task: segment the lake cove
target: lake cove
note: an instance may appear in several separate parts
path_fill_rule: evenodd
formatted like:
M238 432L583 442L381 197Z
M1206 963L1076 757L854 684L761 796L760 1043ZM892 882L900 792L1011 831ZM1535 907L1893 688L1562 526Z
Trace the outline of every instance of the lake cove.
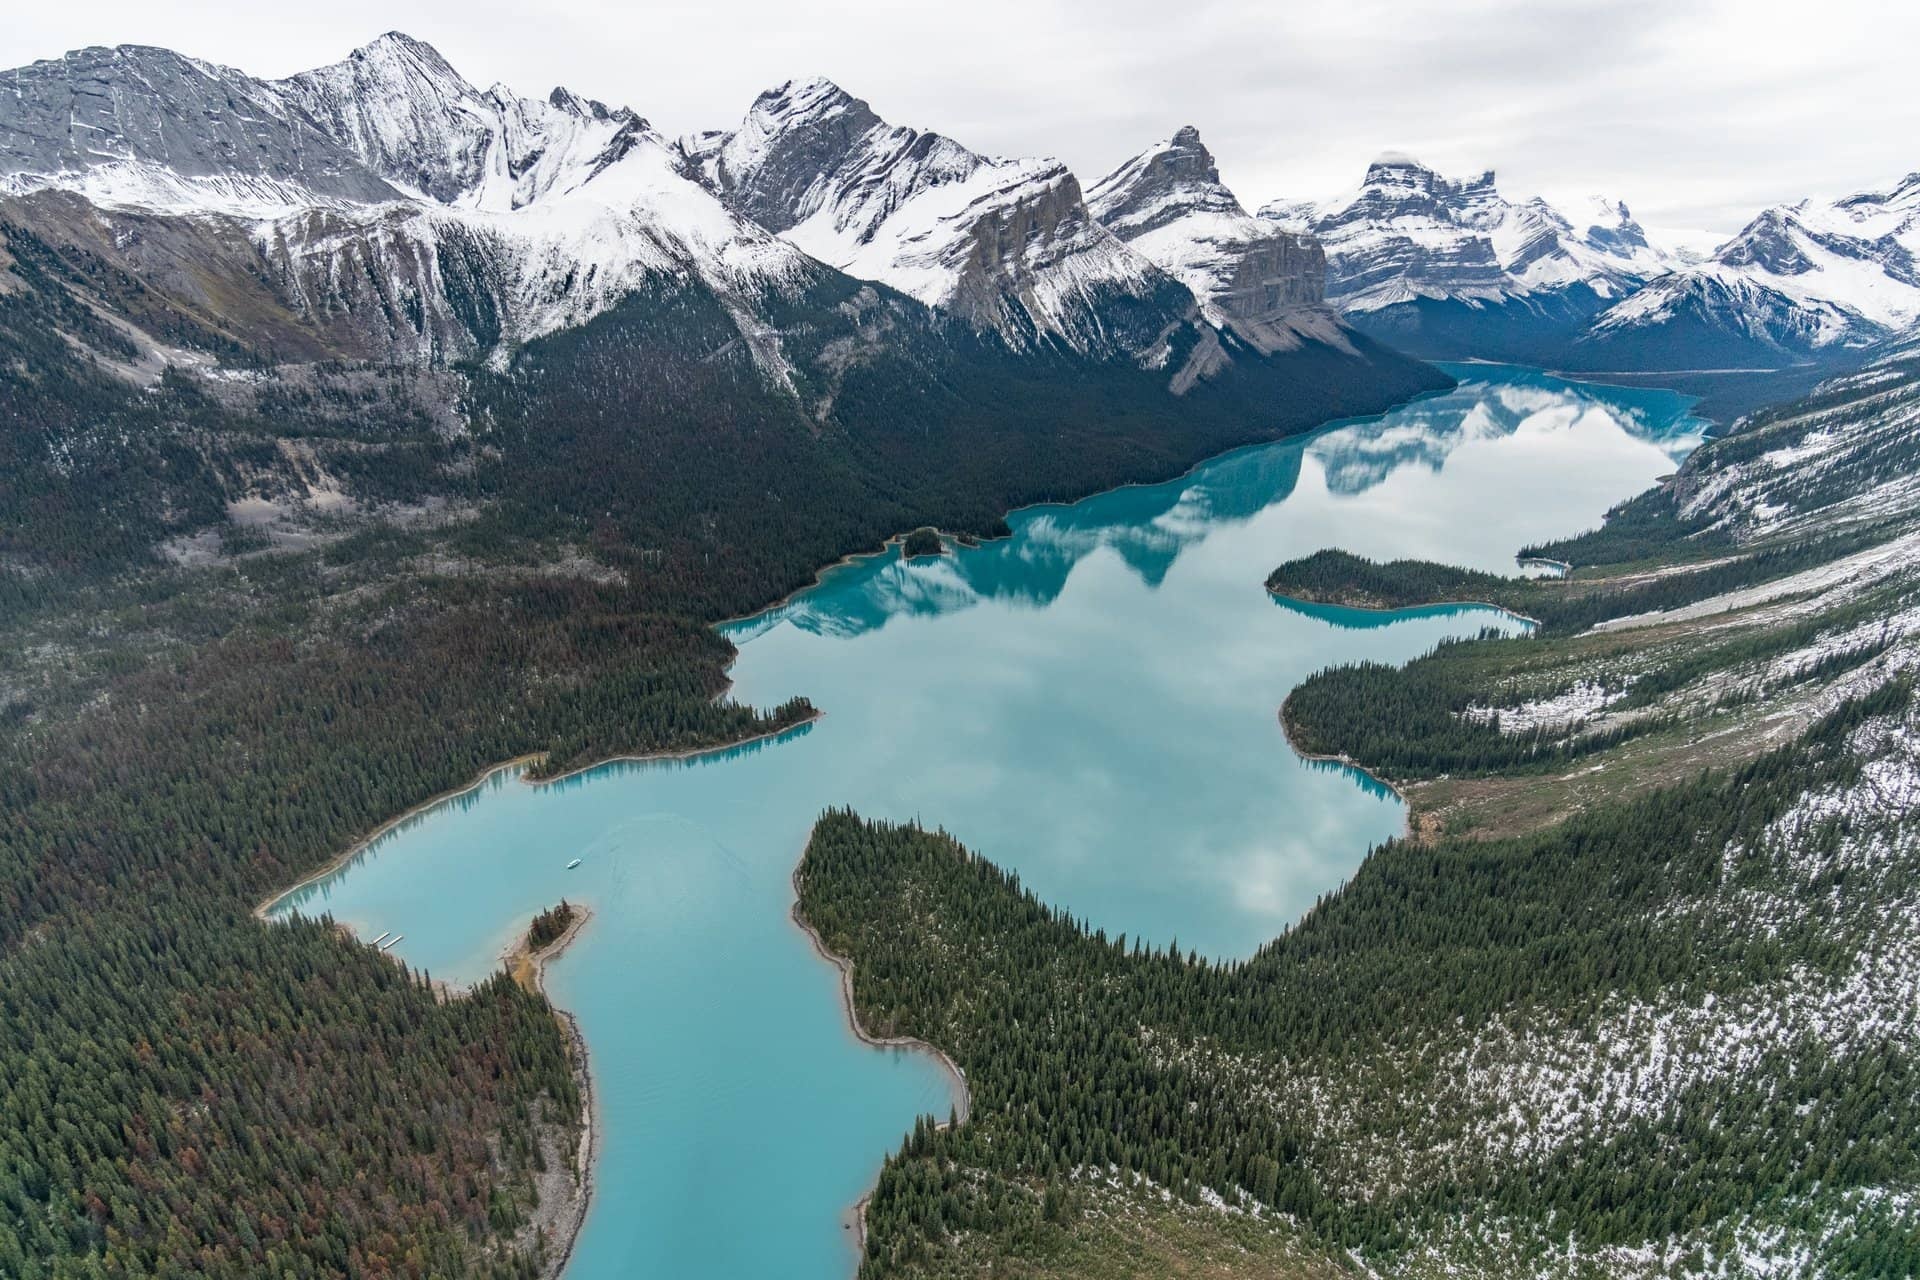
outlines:
M1285 605L1262 587L1274 565L1326 546L1514 573L1517 547L1596 525L1607 508L1673 469L1705 428L1671 392L1570 383L1513 366L1449 366L1462 386L1382 416L1218 458L1179 480L1011 514L1012 538L907 561L894 550L842 564L784 606L725 628L740 648L733 697L765 707L804 693L825 715L784 736L686 761L612 763L537 787L512 767L396 826L335 872L281 898L273 912L329 913L367 939L395 931L394 954L442 979L470 983L492 970L535 913L565 897L591 906L594 920L545 976L553 1000L576 1015L592 1054L599 1144L594 1201L566 1274L572 1280L774 1277L845 1280L855 1263L848 1212L920 1112L945 1118L956 1099L952 1078L929 1053L859 1043L841 1001L841 977L791 919L792 873L814 819L829 806L944 828L1092 926L1224 957L1247 955L1346 879L1370 846L1399 833L1405 812L1390 791L1351 770L1299 759L1285 743L1275 714L1291 687L1319 666L1354 660L1406 661L1447 637L1520 624L1491 608L1443 608L1384 614Z

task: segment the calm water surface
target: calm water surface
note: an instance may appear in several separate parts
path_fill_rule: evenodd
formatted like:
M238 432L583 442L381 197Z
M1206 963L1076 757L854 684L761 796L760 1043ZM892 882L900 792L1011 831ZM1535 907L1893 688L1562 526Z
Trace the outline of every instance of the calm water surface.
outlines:
M823 807L941 825L1093 924L1226 957L1247 955L1349 875L1367 848L1401 829L1398 800L1355 773L1300 762L1283 743L1275 712L1293 684L1328 662L1410 659L1445 637L1512 622L1492 610L1438 608L1388 616L1285 606L1261 587L1279 561L1331 545L1374 557L1419 556L1512 573L1520 544L1593 526L1608 506L1665 473L1700 439L1685 399L1665 392L1572 384L1513 367L1458 365L1459 390L1295 442L1235 452L1177 481L1014 514L1012 539L911 565L884 554L839 568L788 605L734 627L736 697L765 706L804 692L826 717L779 740L684 763L614 764L541 788L505 773L395 830L334 876L288 896L275 911L329 912L369 937L396 929L405 961L458 982L482 978L533 913L564 896L592 905L596 919L549 975L550 994L578 1016L590 1046L602 1129L596 1197L568 1278L848 1277L854 1261L845 1215L918 1112L947 1113L950 1085L927 1056L858 1045L839 1005L837 976L790 921L791 871Z

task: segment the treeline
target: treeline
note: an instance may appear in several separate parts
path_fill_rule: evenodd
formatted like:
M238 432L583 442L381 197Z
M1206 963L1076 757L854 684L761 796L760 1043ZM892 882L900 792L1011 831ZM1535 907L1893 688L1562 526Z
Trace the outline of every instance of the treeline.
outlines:
M1403 666L1374 662L1336 666L1315 673L1290 692L1280 711L1288 739L1303 754L1347 759L1389 778L1401 779L1463 773L1522 772L1555 768L1668 725L1671 717L1645 716L1596 731L1578 723L1544 723L1517 732L1501 727L1501 709L1484 705L1491 696L1485 673L1499 653L1491 647L1527 644L1526 640L1484 636L1475 640L1446 642L1433 653Z
M0 1275L531 1275L533 1253L508 1247L530 1209L531 1119L575 1122L564 1037L544 999L493 985L449 1004L369 950L318 925L261 925L248 908L424 797L459 786L494 761L546 749L555 768L614 753L683 749L737 740L811 713L800 703L769 716L720 700L730 646L706 625L639 612L623 588L563 580L514 584L441 582L426 596L403 585L372 593L351 625L279 635L244 626L185 657L117 680L111 700L50 724L17 723L0 751L0 986L17 1001L0 1005L0 1094L13 1090L0 1161ZM129 1144L171 1123L170 1157L129 1158Z
M1862 919L1889 886L1836 880L1830 912L1768 933L1733 911L1676 917L1662 908L1766 882L1762 865L1726 863L1802 794L1859 776L1847 736L1868 717L1902 714L1912 691L1898 684L1842 708L1799 743L1724 775L1588 811L1547 832L1495 842L1391 843L1372 852L1352 881L1248 963L1220 964L1092 931L944 835L830 812L818 824L799 870L800 910L832 949L852 959L858 1013L876 1033L915 1035L948 1051L966 1073L973 1104L969 1121L948 1129L922 1123L885 1167L870 1206L863 1276L942 1273L961 1233L994 1233L1006 1253L1038 1247L1076 1171L1117 1166L1197 1202L1204 1188L1276 1208L1333 1249L1360 1249L1375 1267L1446 1222L1503 1215L1587 1249L1715 1230L1746 1215L1833 1214L1851 1188L1899 1185L1920 1175L1920 1077L1911 1046L1890 1033L1862 1054L1837 1063L1815 1049L1772 1054L1758 1074L1713 1081L1604 1140L1574 1144L1532 1166L1472 1153L1478 1116L1434 1114L1427 1101L1436 1056L1421 1047L1454 1042L1500 1015L1578 1022L1615 999L1723 997L1797 970L1840 966L1859 939L1835 923ZM1340 1139L1320 1132L1315 1114L1261 1088L1262 1075L1356 1081L1341 1103L1386 1141L1449 1149L1450 1177L1358 1189ZM1892 1276L1920 1255L1913 1219L1852 1229L1844 1212L1825 1247L1833 1275ZM1248 1075L1210 1069L1224 1057Z
M528 345L505 376L472 370L470 416L485 456L477 480L499 505L485 523L512 535L584 538L660 608L712 620L746 613L807 584L820 566L920 525L981 537L1003 535L1005 511L1034 502L1068 500L1126 483L1163 479L1230 447L1286 437L1335 417L1375 411L1446 383L1438 373L1360 339L1357 356L1316 345L1274 360L1245 349L1231 369L1175 398L1167 391L1165 370L1142 370L1125 361L1097 362L1047 348L1016 354L959 326L937 325L914 305L837 275L816 284L796 302L781 340L793 370L795 396L774 390L740 343L732 318L703 291L662 286L636 293L590 323ZM857 335L864 354L847 362L839 348Z

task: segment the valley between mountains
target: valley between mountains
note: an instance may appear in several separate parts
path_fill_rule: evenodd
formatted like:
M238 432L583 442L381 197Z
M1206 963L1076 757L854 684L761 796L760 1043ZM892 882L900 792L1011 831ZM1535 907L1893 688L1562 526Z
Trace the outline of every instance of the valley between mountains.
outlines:
M1415 484L1527 513L1500 477L1558 475L1569 514L1466 566L1415 554L1363 519L1211 584L1278 637L1343 637L1258 711L1279 769L1293 750L1345 764L1287 776L1308 819L1366 770L1405 798L1408 831L1304 825L1299 847L1354 849L1247 954L1205 953L1034 888L1010 839L974 845L967 818L810 798L794 911L849 968L850 1011L869 1033L932 1045L964 1073L970 1108L877 1125L856 1249L822 1249L828 1267L877 1276L1911 1276L1920 1265L1920 860L1912 549L1920 535L1920 179L1766 210L1706 256L1661 246L1614 197L1573 213L1385 155L1343 199L1243 205L1195 129L1179 128L1098 180L895 123L825 79L771 87L726 128L670 139L629 106L472 85L426 42L391 32L332 64L274 81L148 45L92 48L0 73L0 1182L0 1276L541 1276L561 1269L587 1188L567 1164L590 1115L581 1050L544 994L487 969L450 988L325 915L254 913L392 819L510 759L552 778L613 757L814 749L860 714L805 689L734 689L769 630L850 641L991 605L1037 622L1064 597L1111 619L1125 591L1167 600L1292 509L1359 513ZM745 1162L708 1152L672 1184L744 1240L743 1203L711 1193ZM1105 746L1204 756L1123 719L1090 719ZM975 761L929 745L886 774L957 778ZM1084 699L1105 716L1151 703L1146 681ZM1072 808L1023 823L1028 839L1068 848ZM898 563L890 539L937 529L943 554ZM618 927L600 901L560 973ZM1664 390L1688 391L1717 423L1704 445ZM1473 472L1479 458L1552 456L1559 469ZM684 953L624 975L656 989ZM976 666L1015 672L978 638ZM1566 569L1523 577L1509 555Z

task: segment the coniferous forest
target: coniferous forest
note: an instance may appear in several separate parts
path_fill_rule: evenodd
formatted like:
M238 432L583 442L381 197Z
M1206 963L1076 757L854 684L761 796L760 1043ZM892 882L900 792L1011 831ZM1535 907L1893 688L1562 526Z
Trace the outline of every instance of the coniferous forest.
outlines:
M1394 842L1373 851L1351 882L1249 962L1225 964L1092 931L943 834L830 812L818 824L799 873L801 913L853 965L855 1004L870 1030L924 1039L951 1054L965 1072L973 1107L965 1125L920 1124L887 1164L870 1208L863 1276L971 1274L979 1236L1044 1273L1065 1232L1057 1199L1140 1177L1194 1204L1210 1196L1270 1214L1329 1255L1348 1252L1380 1267L1401 1264L1462 1217L1498 1213L1504 1233L1577 1240L1585 1251L1675 1236L1756 1216L1850 1212L1856 1194L1920 1177L1920 1065L1897 1033L1842 1059L1814 1050L1768 1062L1765 1074L1696 1085L1676 1123L1648 1120L1556 1158L1518 1162L1475 1147L1480 1114L1435 1114L1444 1061L1431 1047L1522 1012L1577 1026L1601 1019L1612 1003L1684 989L1692 999L1737 1000L1801 966L1842 966L1878 894L1900 895L1911 882L1837 885L1831 907L1772 934L1736 910L1698 921L1678 909L1737 884L1752 891L1776 874L1757 860L1730 868L1725 850L1747 848L1801 796L1859 774L1847 735L1876 716L1905 716L1912 689L1902 683L1840 708L1795 746L1633 803L1595 810L1532 836L1489 842ZM1906 1276L1920 1255L1912 1223L1885 1231L1866 1213L1832 1237L1822 1266L1837 1275ZM1374 1183L1352 1147L1380 1139L1445 1155L1446 1177ZM1364 1114L1353 1127L1326 1125L1318 1098L1287 1091L1290 1076L1338 1089ZM1695 1249L1731 1245L1702 1232ZM1362 1064L1403 1063L1375 1077Z
M255 908L398 814L515 756L549 775L603 756L723 745L810 719L804 697L763 713L726 699L730 646L711 624L769 604L839 557L913 529L993 537L1010 507L1173 474L1204 456L1431 391L1445 380L1368 343L1237 365L1172 397L1160 371L977 340L848 278L825 274L780 318L797 385L774 393L714 295L664 285L491 365L423 368L334 359L305 331L247 341L205 324L97 255L0 220L0 1277L534 1276L547 1262L535 1185L583 1119L567 1037L544 998L499 978L454 994L321 922L266 925ZM1414 1273L1512 1248L1518 1269L1605 1274L1594 1252L1677 1240L1668 1270L1736 1274L1756 1231L1799 1231L1828 1274L1894 1278L1920 1270L1909 1197L1920 1180L1914 1046L1868 1018L1839 1055L1804 1037L1724 1059L1693 1010L1796 1008L1777 993L1845 979L1915 892L1907 811L1873 797L1916 727L1900 632L1860 630L1915 603L1909 585L1748 632L1661 634L1659 648L1593 640L1592 624L1693 605L1882 548L1907 525L1884 508L1791 537L1748 538L1750 512L1836 503L1912 472L1913 439L1877 440L1848 471L1743 478L1755 503L1734 517L1689 506L1706 463L1736 469L1857 401L1835 392L1709 446L1706 460L1588 534L1534 550L1575 564L1566 579L1533 581L1325 553L1276 570L1273 591L1380 608L1473 596L1537 619L1536 636L1455 644L1405 667L1338 667L1303 683L1283 713L1295 744L1408 781L1557 782L1653 743L1687 765L1527 828L1393 841L1259 956L1231 965L1090 930L941 834L826 815L800 868L800 910L853 971L865 1027L934 1043L967 1072L970 1118L927 1117L886 1164L867 1213L863 1275L1052 1274L1127 1191L1273 1234L1320 1271L1404 1263ZM1640 1081L1593 1077L1654 1009L1675 1060L1706 1062L1658 1113L1621 1109ZM230 378L170 369L139 385L115 365L141 353L100 302L170 340L219 355ZM1514 712L1580 682L1606 692L1614 718L1514 731ZM1682 752L1756 708L1782 716L1749 750L1711 759ZM232 514L316 491L351 499L297 527ZM870 334L828 319L876 306L891 344L844 361ZM254 379L294 351L300 371Z
M1157 374L932 332L846 374L825 420L770 387L748 359L707 359L734 331L709 295L636 296L592 322L523 348L511 369L397 367L321 359L274 378L211 380L170 369L148 390L108 364L137 354L99 300L244 369L267 369L294 332L238 344L96 256L6 221L0 313L0 775L0 1115L0 1273L7 1276L532 1275L544 1254L529 1214L544 1140L579 1122L565 1035L542 998L498 981L455 999L324 925L266 926L251 910L392 817L504 760L533 753L553 773L603 756L725 744L810 718L804 698L765 714L725 700L730 647L710 624L775 601L829 562L921 524L993 536L1009 506L1172 473L1224 447L1280 436L1441 385L1433 371L1383 352L1261 364L1172 398ZM285 537L227 519L234 497L298 492L340 483L360 506Z

